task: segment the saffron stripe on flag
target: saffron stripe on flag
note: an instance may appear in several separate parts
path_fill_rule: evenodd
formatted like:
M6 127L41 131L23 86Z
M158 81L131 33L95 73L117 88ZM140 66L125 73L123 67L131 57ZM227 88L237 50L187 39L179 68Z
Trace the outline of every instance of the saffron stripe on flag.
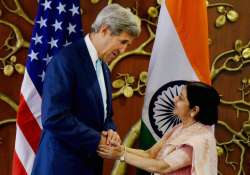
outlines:
M210 83L209 71L209 61L208 38L208 31L207 14L207 10L206 5L204 0L197 0L195 5L189 1L177 0L166 0L166 6L168 11L175 26L175 28L181 41L183 47L187 56L197 75L202 82ZM201 60L203 61L201 65Z
M174 104L174 96L178 95L181 87L181 84L186 82L182 80L195 81L202 81L208 83L210 83L209 76L208 32L206 7L204 0L198 0L194 4L192 1L182 0L166 0L162 1L160 13L157 26L156 35L149 64L147 85L142 114L142 123L140 139L140 148L148 148L158 140L170 129L179 122L179 117L173 114ZM140 174L146 174L145 172Z
M172 81L177 80L199 80L199 79L190 62L186 54L174 25L166 7L165 3L162 3L160 14L159 18L156 32L156 36L152 51L151 57L149 65L148 77L148 81L146 90L146 94L144 100L144 105L142 114L142 118L144 122L148 129L156 140L160 139L155 133L150 123L148 116L149 103L150 103L152 97L157 90L165 84Z

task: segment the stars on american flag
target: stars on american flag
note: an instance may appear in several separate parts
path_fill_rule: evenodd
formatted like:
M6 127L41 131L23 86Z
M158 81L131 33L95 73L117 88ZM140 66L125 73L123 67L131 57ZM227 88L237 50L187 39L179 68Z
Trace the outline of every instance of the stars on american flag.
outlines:
M44 81L45 75L45 71L42 71L42 74L37 75L41 78L42 83Z
M54 26L55 32L59 29L62 30L62 21L60 22L56 20L58 19L56 19L54 24L52 24L53 28Z
M38 52L33 52L35 51L31 50L31 53L27 56L30 57L31 61L36 60L38 60L37 54L38 56Z
M14 160L15 162L13 168L13 172L19 172L19 174L31 174L30 165L34 164L35 151L38 145L42 127L41 120L41 106L43 91L43 84L46 78L46 69L47 67L53 59L61 59L55 56L63 47L67 47L76 40L83 37L83 32L81 23L80 8L80 0L39 0L39 6L33 29L30 45L29 52L27 56L26 70L23 81L21 91L22 98L20 98L20 111L18 114L17 127L18 125L16 143L21 149L15 149ZM30 127L36 132L31 133L25 128ZM31 119L29 123L25 122L27 118Z
M74 33L77 31L75 29L76 25L72 25L70 22L67 28L67 29L69 33L69 34Z
M47 66L49 62L50 62L52 58L52 55L51 57L48 53L47 56L44 58L43 59L46 63Z
M47 23L47 19L43 19L43 17L41 17L39 21L36 22L40 25L40 29L43 27L47 27L46 21Z
M35 37L31 37L33 38L31 39L35 41L35 45L38 43L42 44L42 37L44 36L39 36L36 32Z
M45 2L40 5L44 6L44 10L51 9L51 5L52 1L49 1L45 0Z
M58 6L59 7L56 7L59 12L59 16L62 12L66 12L65 7L66 5L61 3L61 1Z
M59 41L57 40L52 37L50 41L47 43L50 44L50 48L52 49L54 47L58 47L57 42Z
M75 14L79 14L79 7L78 7L73 4L72 8L68 10L71 11L73 17Z
M73 41L81 37L83 33L82 29L80 11L80 7L79 0L40 0L40 5L34 28L31 40L31 44L29 52L28 57L27 69L32 79L32 80L39 92L42 92L42 85L46 72L46 68L53 58L53 57L62 47L66 47L70 45Z
M66 40L65 44L62 46L66 47L68 46L73 42L70 42Z

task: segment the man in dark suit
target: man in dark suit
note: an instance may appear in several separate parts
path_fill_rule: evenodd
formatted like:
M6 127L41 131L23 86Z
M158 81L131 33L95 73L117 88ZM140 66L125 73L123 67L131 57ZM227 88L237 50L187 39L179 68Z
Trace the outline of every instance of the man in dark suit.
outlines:
M67 47L61 50L53 59L48 66L44 83L42 109L42 118L43 130L39 147L34 164L32 172L33 175L101 175L103 161L97 154L98 146L102 144L116 144L121 142L119 136L115 131L115 125L112 119L112 96L110 74L107 63L124 51L134 38L140 35L140 20L128 10L116 4L112 4L101 10L92 26L92 31L84 37Z

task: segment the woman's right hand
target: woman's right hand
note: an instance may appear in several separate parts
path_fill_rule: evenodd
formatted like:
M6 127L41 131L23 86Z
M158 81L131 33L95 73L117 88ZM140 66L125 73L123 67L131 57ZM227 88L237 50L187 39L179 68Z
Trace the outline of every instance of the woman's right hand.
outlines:
M98 155L103 158L112 159L118 159L124 154L125 148L123 145L110 146L106 145L100 145L97 151Z

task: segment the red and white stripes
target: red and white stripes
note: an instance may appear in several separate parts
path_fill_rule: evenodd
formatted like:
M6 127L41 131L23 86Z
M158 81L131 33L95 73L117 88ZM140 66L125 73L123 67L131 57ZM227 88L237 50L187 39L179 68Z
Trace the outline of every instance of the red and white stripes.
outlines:
M41 98L30 78L30 76L26 70L25 73L21 89L20 101L19 108L17 113L16 134L15 150L14 153L13 160L12 175L31 175L32 167L34 162L36 151L37 151L41 133L42 129L41 118Z

